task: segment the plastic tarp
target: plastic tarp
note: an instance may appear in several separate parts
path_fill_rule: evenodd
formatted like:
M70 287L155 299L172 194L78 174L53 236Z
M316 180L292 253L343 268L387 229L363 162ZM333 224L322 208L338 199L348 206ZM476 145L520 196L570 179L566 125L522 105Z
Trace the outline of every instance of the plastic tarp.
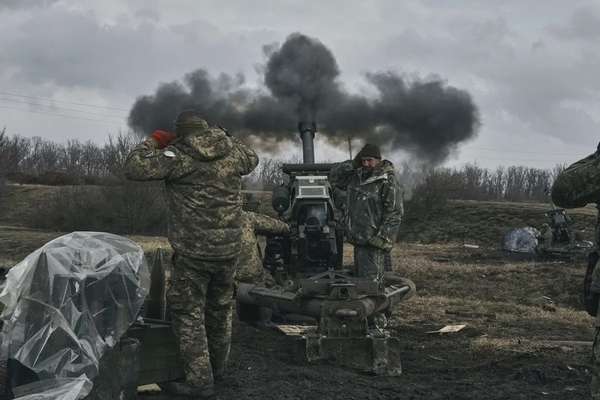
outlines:
M114 234L98 232L74 232L53 240L31 254L8 272L5 286L0 294L4 309L0 317L4 322L2 333L2 356L16 361L36 374L38 380L35 384L37 400L64 399L80 399L89 393L91 386L90 381L98 375L99 361L107 349L115 345L133 322L137 319L150 285L148 268L142 248L131 240ZM28 393L22 398L27 399L34 393ZM46 388L43 381L49 382Z
M538 245L538 239L540 236L540 232L536 229L532 227L526 227L510 230L505 236L503 242L503 248L505 250L517 253L534 254L536 253L536 249Z
M48 399L75 400L79 399L91 391L92 385L91 381L84 376L79 378L67 378L49 379L36 382L21 386L15 394L18 400L44 400Z

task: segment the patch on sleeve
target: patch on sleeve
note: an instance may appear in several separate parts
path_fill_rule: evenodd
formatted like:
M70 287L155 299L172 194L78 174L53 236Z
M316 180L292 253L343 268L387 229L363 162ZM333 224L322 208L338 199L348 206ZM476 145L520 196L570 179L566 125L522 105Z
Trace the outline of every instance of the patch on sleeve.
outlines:
M167 150L163 152L163 155L168 158L175 158L176 156L176 155L173 151L169 150Z

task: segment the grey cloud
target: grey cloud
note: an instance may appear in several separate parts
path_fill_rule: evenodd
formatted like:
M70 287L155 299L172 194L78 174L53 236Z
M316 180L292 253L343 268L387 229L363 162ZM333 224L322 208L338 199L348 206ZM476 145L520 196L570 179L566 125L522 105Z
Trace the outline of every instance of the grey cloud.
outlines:
M501 18L482 20L471 20L465 17L447 23L442 30L421 31L416 29L407 29L398 34L384 40L374 51L381 57L383 62L388 58L402 68L409 71L413 68L417 68L420 73L427 71L443 71L443 75L465 75L477 73L477 69L485 69L492 65L497 65L505 63L515 57L515 50L511 44L511 33L505 21Z
M196 20L185 23L171 26L171 31L184 40L186 44L193 46L196 45L206 45L207 38L213 39L216 47L222 45L223 39L223 34L217 27L202 20Z
M139 18L157 22L160 20L160 14L158 10L147 7L146 7L138 9L135 13L135 16Z
M399 71L401 77L419 76L423 82L434 72L447 79L447 85L467 89L480 109L483 124L479 137L509 137L506 132L582 143L600 128L593 107L598 104L600 59L600 49L597 45L600 33L599 6L588 0L529 2L513 0L493 3L474 0L461 0L452 4L431 0L383 1L366 2L334 0L326 2L269 1L260 6L243 0L181 0L175 5L167 0L107 0L102 2L10 0L0 0L0 82L4 86L33 88L32 93L51 95L57 86L62 93L97 93L109 102L118 99L125 104L136 95L153 92L160 82L170 82L202 66L216 79L221 71L233 77L240 69L254 84L253 63L264 61L260 45L283 40L293 30L299 29L322 40L335 54L340 67L340 81L353 84L349 87L377 96L379 91L363 79L366 71ZM275 109L272 97L257 97L258 111ZM257 112L249 123L261 124L265 119L283 116ZM348 109L361 108L360 99L349 99ZM116 18L121 14L129 15L130 22ZM189 21L196 15L205 20ZM53 7L35 7L43 3ZM79 13L67 10L86 9ZM283 122L272 120L277 127Z
M58 2L60 0L0 0L0 10L5 9L15 10L18 9L24 9L38 7L47 7L53 4Z
M168 80L200 65L212 70L234 73L238 66L231 57L248 58L260 53L260 49L252 50L247 41L255 41L251 34L234 36L223 33L208 21L193 21L186 24L165 27L145 21L134 23L120 22L110 25L101 22L94 14L70 11L59 6L37 11L28 18L12 25L0 26L0 45L3 49L0 59L0 68L5 71L12 71L13 79L19 79L25 82L40 84L51 84L61 87L76 87L95 88L133 94L155 85L157 81Z
M591 115L591 110L587 105L597 102L597 92L600 88L600 84L593 76L600 66L599 54L586 56L575 51L573 57L566 53L559 52L555 46L549 50L548 46L533 53L523 51L513 63L506 62L487 69L485 77L494 88L490 95L495 100L495 104L515 117L528 124L533 132L562 139L563 141L584 143L592 132L596 132L600 127L599 123Z
M546 46L546 45L543 40L538 39L531 43L531 49L533 52L541 50L545 48Z
M588 5L576 9L565 24L559 25L552 25L548 27L548 31L555 37L559 39L575 40L594 41L598 40L600 37L600 7Z
M584 143L592 132L598 131L600 125L587 104L597 101L597 92L600 88L600 82L595 76L600 67L600 49L590 46L580 47L575 43L557 42L556 38L548 36L543 27L531 32L519 31L502 16L484 20L478 20L468 14L446 23L444 31L427 31L407 30L383 43L376 52L408 68L419 66L440 71L454 83L469 88L476 102L485 105L482 109L483 132L496 130L495 112L500 111L529 128L530 133L555 137L564 141Z

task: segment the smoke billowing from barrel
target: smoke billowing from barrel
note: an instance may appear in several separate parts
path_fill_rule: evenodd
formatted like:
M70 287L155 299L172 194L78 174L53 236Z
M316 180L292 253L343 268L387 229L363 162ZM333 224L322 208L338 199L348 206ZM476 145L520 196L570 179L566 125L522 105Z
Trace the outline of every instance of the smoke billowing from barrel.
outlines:
M281 142L296 139L295 127L299 121L317 121L320 133L333 142L341 142L349 136L388 147L392 150L402 149L434 164L444 161L460 143L474 136L479 123L477 109L468 92L449 86L441 79L407 80L394 71L366 73L366 82L375 89L376 96L368 97L348 92L339 81L339 69L333 54L318 40L297 33L289 36L282 46L264 46L267 59L264 71L265 90L245 88L243 75L231 76L224 74L214 78L201 68L186 75L182 82L173 82L160 85L155 94L138 98L129 114L129 125L138 134L147 134L156 129L172 129L174 116L183 109L194 108L204 114L210 123L221 125L240 135L250 135L267 142Z
M300 121L316 121L318 109L326 106L331 99L331 95L337 92L337 86L334 79L340 74L334 55L320 42L300 34L292 34L280 48L271 54L266 67L265 78L265 83L273 95L280 100L290 102L295 106Z

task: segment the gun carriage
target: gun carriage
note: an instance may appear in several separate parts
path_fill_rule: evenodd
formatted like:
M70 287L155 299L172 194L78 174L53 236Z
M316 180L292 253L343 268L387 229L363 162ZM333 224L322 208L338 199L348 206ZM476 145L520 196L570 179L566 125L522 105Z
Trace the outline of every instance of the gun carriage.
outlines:
M303 164L283 164L282 170L287 178L287 182L273 189L272 206L282 219L290 225L290 235L268 238L265 251L264 266L273 276L277 285L269 288L263 286L241 283L237 291L238 314L241 320L251 322L260 314L259 307L268 308L285 320L287 316L302 316L312 318L316 323L317 329L301 336L299 340L300 355L307 361L330 360L338 364L377 374L396 375L401 373L397 339L390 336L386 328L386 315L390 315L392 307L413 294L416 288L411 281L391 272L386 272L382 283L355 275L355 266L344 267L343 262L344 236L342 223L344 214L336 206L333 188L327 177L332 165L314 163L314 149L313 140L316 130L316 124L299 123L299 131L303 145Z

